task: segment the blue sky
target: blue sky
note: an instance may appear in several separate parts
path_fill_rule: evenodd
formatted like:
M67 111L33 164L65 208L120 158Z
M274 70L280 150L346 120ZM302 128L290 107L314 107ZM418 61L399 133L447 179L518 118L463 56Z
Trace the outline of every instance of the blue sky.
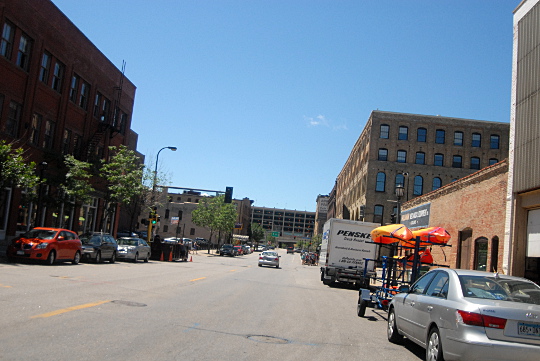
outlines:
M377 110L509 122L510 106L513 12L521 0L324 0L92 0L88 1L52 0L60 9L119 69L126 60L126 77L137 86L131 129L139 134L138 149L153 163L158 150L165 146L177 146L179 151L161 151L158 169L168 174L172 186L219 190L232 185L235 198L249 197L259 206L315 211L317 194L328 194L372 111Z

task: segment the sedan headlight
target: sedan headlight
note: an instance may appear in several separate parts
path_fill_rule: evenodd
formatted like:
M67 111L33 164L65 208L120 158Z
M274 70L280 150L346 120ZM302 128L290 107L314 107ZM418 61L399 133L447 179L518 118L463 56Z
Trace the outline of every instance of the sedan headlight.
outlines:
M47 247L49 244L45 242L41 243L36 246L36 249L43 249L47 248Z

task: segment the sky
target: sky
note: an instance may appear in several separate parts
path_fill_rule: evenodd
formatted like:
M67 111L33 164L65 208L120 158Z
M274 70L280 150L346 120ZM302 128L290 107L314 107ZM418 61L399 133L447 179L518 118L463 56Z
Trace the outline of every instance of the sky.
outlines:
M250 198L256 206L315 211L317 195L328 195L373 110L444 116L504 122L510 121L513 11L522 0L151 0L52 0L55 4L119 70L126 61L125 76L137 87L131 127L139 136L137 150L145 155L152 170L159 148L177 146L176 152L165 149L159 155L158 172L165 174L171 186L224 191L228 185L234 188L234 199Z

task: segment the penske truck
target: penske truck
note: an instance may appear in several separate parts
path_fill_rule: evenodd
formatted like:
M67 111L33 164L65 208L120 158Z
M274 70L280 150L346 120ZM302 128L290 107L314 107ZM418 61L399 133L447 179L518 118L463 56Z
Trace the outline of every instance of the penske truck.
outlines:
M357 287L369 287L370 279L376 277L375 264L374 260L377 258L377 245L371 242L371 231L381 224L331 218L324 225L319 261L321 277L321 281L326 285L331 285L337 282L353 284ZM372 261L367 262L368 259Z

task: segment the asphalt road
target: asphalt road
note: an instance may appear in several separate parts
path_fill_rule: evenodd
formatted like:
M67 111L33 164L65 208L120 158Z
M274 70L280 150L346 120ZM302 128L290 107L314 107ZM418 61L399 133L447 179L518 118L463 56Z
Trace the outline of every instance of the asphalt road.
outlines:
M281 268L257 267L258 253L231 258L209 255L204 251L192 256L193 262L166 262L98 264L84 263L74 266L69 263L48 266L31 263L0 263L0 360L272 360L380 360L397 359L404 361L423 359L424 350L407 341L402 345L392 345L386 339L386 312L368 309L365 318L356 317L357 290L324 286L320 281L318 267L301 265L299 254L286 254L285 250L280 250Z

